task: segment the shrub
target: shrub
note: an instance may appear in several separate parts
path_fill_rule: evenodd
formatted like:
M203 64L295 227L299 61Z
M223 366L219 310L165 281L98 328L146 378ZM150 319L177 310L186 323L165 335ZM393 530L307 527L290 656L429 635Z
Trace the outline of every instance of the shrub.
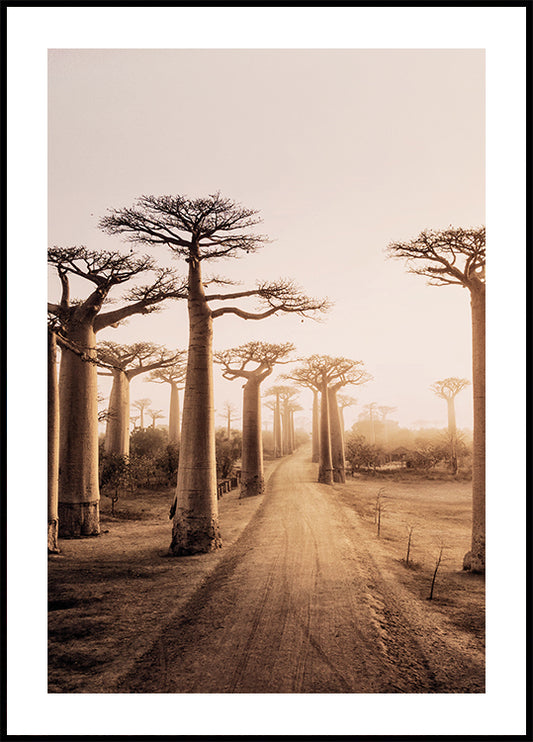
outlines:
M216 457L217 479L226 479L232 472L236 463L241 458L242 444L242 437L240 432L233 432L229 441L225 436L225 431L217 431L215 440L216 450Z
M147 428L145 429L137 429L130 435L130 456L140 456L155 457L162 453L167 444L168 438L166 432L158 428Z

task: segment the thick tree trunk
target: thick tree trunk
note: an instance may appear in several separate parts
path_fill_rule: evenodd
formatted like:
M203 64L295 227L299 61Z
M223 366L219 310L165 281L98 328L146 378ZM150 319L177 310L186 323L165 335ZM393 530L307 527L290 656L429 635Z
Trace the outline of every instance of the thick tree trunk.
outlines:
M274 439L275 443L274 447L275 453L275 457L278 458L283 455L282 436L281 415L279 395L276 395L276 402L274 412Z
M456 422L454 398L451 397L447 399L448 417L448 430L450 441L450 447L451 467L453 475L457 474L458 467L457 460L457 439Z
M479 290L472 290L471 295L472 322L473 374L473 406L474 426L473 437L472 516L472 542L471 549L464 557L463 568L475 572L485 572L485 566L485 291L484 286Z
M108 415L105 438L105 453L126 456L129 456L129 446L130 382L126 372L118 369L113 369L113 382L110 395Z
M321 390L320 419L320 454L319 463L318 482L328 484L332 484L332 474L333 468L332 464L330 432L328 395L327 384L324 383Z
M283 442L283 451L286 455L292 453L290 438L290 411L285 404L282 416Z
M242 468L240 494L241 498L258 495L264 493L264 479L261 422L260 397L260 383L251 377L245 384L243 392L243 421L242 444Z
M55 333L48 330L48 553L59 553L58 542L58 484L59 462L59 398L56 359L57 346Z
M218 517L215 442L212 345L213 331L211 311L206 301L201 279L200 263L191 257L189 264L189 343L186 382L184 394L180 451L176 497L176 505L170 550L176 556L210 552L221 547Z
M343 441L341 424L339 410L337 400L337 394L335 389L328 389L328 401L330 428L331 450L331 455L333 470L333 481L337 483L345 483L345 460L343 446Z
M313 390L313 400L312 423L312 455L311 460L314 464L319 462L319 453L320 449L319 440L319 394L317 390Z
M170 406L169 411L169 444L179 444L180 440L180 419L179 396L179 391L177 385L173 382L171 382Z
M98 450L97 369L95 364L81 359L76 353L63 348L61 357L59 390L60 408L59 497L58 513L59 517L59 533L61 537L72 538L98 535L100 531L99 517ZM69 330L69 339L91 356L96 357L96 340L91 320L72 321Z
M294 418L294 412L292 409L290 412L290 444L291 452L293 452L295 447L295 439Z

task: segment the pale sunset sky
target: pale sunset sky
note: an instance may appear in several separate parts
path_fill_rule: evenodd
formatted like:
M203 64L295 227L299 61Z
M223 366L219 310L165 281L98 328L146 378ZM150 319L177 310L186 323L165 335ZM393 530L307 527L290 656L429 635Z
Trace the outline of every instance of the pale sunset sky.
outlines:
M49 245L85 245L90 249L130 249L119 237L105 236L96 225L107 209L132 205L140 194L186 194L194 198L217 191L261 212L263 222L258 229L273 241L254 255L204 265L204 270L242 281L243 287L253 286L256 279L291 277L311 296L328 296L335 304L319 323L286 315L257 322L225 317L215 321L214 349L224 349L250 340L293 341L300 357L316 353L360 359L375 379L363 387L345 388L360 404L345 411L349 427L369 401L398 408L390 417L405 426L446 425L446 404L429 390L430 383L452 375L471 379L470 314L468 291L454 287L427 287L425 279L407 274L403 262L386 260L384 250L389 241L413 238L423 229L485 224L485 54L483 50L321 49L51 50L49 54ZM162 313L133 318L120 328L101 331L97 339L127 343L149 339L171 348L187 348L186 302L173 302ZM132 382L131 398L149 397L156 409L168 410L169 387L145 382L141 375ZM241 383L224 381L215 367L215 405L218 413L227 399L241 409ZM456 398L458 427L472 427L471 387ZM163 248L150 251L158 261L186 269ZM310 419L311 394L303 391L301 420ZM57 277L51 281L51 297L57 298ZM102 378L100 391L107 396L110 385Z
M8 218L7 222L8 412L8 717L10 734L71 734L83 718L83 734L324 734L424 734L438 720L439 734L521 734L524 666L525 463L525 7L406 7L381 8L8 7L7 47ZM470 312L467 291L457 287L428 287L423 277L408 275L402 261L384 259L388 242L412 238L425 228L487 225L487 435L487 537L489 561L487 600L487 693L475 699L459 694L344 696L243 697L238 695L186 697L66 694L56 698L46 693L46 361L45 304L58 295L56 280L47 275L46 245L85 245L90 249L121 249L124 243L99 231L96 224L108 209L131 206L140 194L202 196L216 191L259 211L271 244L241 260L216 261L211 270L250 285L258 278L292 277L310 295L329 296L335 307L318 323L286 315L252 323L225 316L215 321L215 350L252 340L293 341L300 356L321 353L361 359L375 380L362 387L345 390L360 402L345 415L349 426L369 401L398 408L392 417L404 426L423 421L446 425L446 406L427 387L445 376L471 377ZM182 302L98 336L124 343L150 339L173 348L187 346L186 306ZM137 378L132 383L132 399L150 397L155 408L167 410L168 390ZM223 381L215 369L217 411L227 399L240 405L240 383ZM457 419L460 427L472 426L471 388L457 396ZM153 257L181 268L163 247ZM310 395L302 392L303 418L310 417ZM509 631L509 596L513 596L513 631Z

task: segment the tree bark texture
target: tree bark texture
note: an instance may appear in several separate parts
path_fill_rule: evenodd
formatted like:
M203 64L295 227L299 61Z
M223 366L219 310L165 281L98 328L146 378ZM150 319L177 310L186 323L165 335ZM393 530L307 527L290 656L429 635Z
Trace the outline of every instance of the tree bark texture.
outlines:
M345 459L344 455L342 430L339 410L337 400L337 394L335 389L330 388L328 391L328 401L330 428L331 453L333 472L333 481L337 483L345 483Z
M283 432L282 447L284 454L288 454L292 453L291 442L291 429L290 431L291 423L291 416L290 411L285 403L282 418L282 428Z
M472 540L471 549L464 557L463 568L475 572L485 572L485 566L485 290L484 286L480 289L471 291L473 368L473 406L474 426L473 437L472 514Z
M264 481L260 399L260 383L251 377L244 386L243 395L243 420L242 443L242 465L240 495L241 498L258 495L264 492Z
M333 480L332 475L333 468L332 464L330 430L328 394L327 383L323 382L320 397L320 452L319 463L318 482L326 484L332 484Z
M456 427L455 404L454 396L447 399L448 423L448 431L450 439L450 449L452 472L455 476L457 473L458 466L457 461L457 434Z
M98 535L100 531L99 520L98 445L97 368L95 364L81 359L76 353L63 348L61 357L59 390L60 406L59 497L58 511L60 536L70 538ZM91 321L82 319L69 326L69 338L90 356L96 358L96 340Z
M105 453L127 456L129 455L130 440L129 431L130 401L130 381L126 372L119 369L113 369L113 381L110 395L108 417L106 428L105 443Z
M200 263L192 257L189 262L189 294L188 299L189 321L189 343L186 382L184 394L180 451L176 497L176 511L174 517L170 552L177 556L209 552L221 547L218 517L215 442L212 341L213 335L213 322L210 309L206 301L201 279Z
M169 414L169 444L179 444L180 440L180 418L179 395L179 391L176 383L172 382L170 384L171 388Z
M55 332L48 331L48 476L48 552L59 553L58 540L58 484L59 462L59 395L56 362L57 346Z
M278 458L283 455L282 436L281 414L280 405L279 394L277 394L274 412L274 430L275 446L274 444L275 452L275 457Z
M319 440L320 433L319 418L319 394L317 390L313 390L312 428L312 456L311 460L314 464L319 462L319 453L320 449Z

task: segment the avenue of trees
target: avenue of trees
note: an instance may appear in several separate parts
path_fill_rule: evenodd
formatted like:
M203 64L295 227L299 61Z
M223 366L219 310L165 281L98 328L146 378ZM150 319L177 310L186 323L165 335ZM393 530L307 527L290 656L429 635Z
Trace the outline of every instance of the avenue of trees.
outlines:
M217 499L217 478L241 457L241 498L264 493L261 400L273 410L273 458L293 452L295 445L294 415L301 407L297 398L302 388L313 392L311 461L318 464L318 482L325 484L345 482L346 457L356 467L375 466L379 458L379 443L387 451L394 439L393 407L369 403L350 433L345 434L343 410L358 403L344 390L372 380L362 361L317 354L295 360L293 344L255 341L213 353L214 321L225 314L256 321L284 312L312 318L330 307L328 299L308 297L291 279L258 280L254 286L235 291L232 280L204 275L204 265L222 258L235 258L262 248L269 240L253 230L261 222L258 213L218 194L192 199L185 196L141 196L132 207L111 210L98 223L103 231L151 249L155 255L113 251L91 251L84 247L49 248L48 261L57 274L61 290L59 302L48 304L48 550L56 552L58 537L77 538L98 535L100 486L115 488L127 472L128 482L176 476L170 553L176 556L208 552L221 547ZM427 277L432 285L458 285L469 290L471 309L474 418L472 481L472 544L464 559L463 569L484 572L485 548L485 230L452 228L441 231L424 231L413 241L389 243L388 256L405 259L411 272ZM150 342L139 341L128 346L109 341L96 343L99 330L116 327L131 316L155 312L165 301L185 299L189 323L188 350L170 350ZM416 466L429 467L446 456L454 476L458 471L458 458L465 452L455 421L455 398L470 382L466 379L451 377L434 382L430 389L447 403L448 419L447 442L423 443L411 457ZM227 430L216 433L213 388L214 363L219 365L224 379L243 381L242 437L230 428L236 410L226 409ZM130 434L130 381L142 373L148 381L170 385L168 434L162 434L156 423L165 416L162 410L150 409L150 399L138 399L131 405L139 410L140 427ZM98 422L104 414L98 411L97 374L113 377L106 418L106 433L99 453ZM184 262L188 273L183 277L157 265L155 251L163 246ZM265 391L262 386L278 364L296 364ZM125 284L130 286L117 308L109 293ZM82 297L71 298L71 282L88 288ZM248 307L249 298L259 303L252 312ZM58 375L56 358L58 346L61 352ZM144 428L147 416L151 419L151 430ZM183 405L180 411L179 394L183 390Z
M313 355L284 377L306 387L314 389L320 396L320 404L318 436L313 425L313 435L318 438L318 456L319 462L318 481L325 484L345 481L344 435L341 424L341 417L337 397L339 390L348 385L362 385L373 378L365 369L362 361L356 361L340 357L332 357L325 355Z

